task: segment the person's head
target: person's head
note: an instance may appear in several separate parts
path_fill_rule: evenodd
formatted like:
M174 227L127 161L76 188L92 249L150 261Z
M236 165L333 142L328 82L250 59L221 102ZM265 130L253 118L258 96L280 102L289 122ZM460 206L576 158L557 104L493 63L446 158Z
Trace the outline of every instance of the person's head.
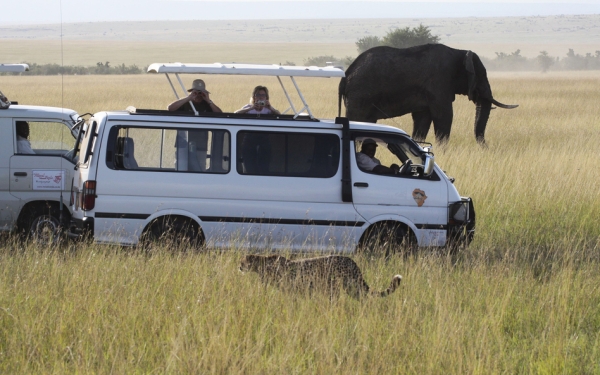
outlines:
M251 102L254 104L260 101L270 100L269 99L269 95L267 87L263 86L256 86L253 91Z
M24 121L16 121L16 131L17 135L22 137L24 138L28 138L29 136L30 131L28 122Z
M192 92L200 94L205 93L205 94L209 94L209 93L206 89L206 85L204 81L200 79L197 79L193 81L192 86L188 91L188 92ZM197 95L202 99L203 95Z
M376 141L370 138L368 138L362 141L361 152L371 157L374 157L376 152L376 148L378 147Z

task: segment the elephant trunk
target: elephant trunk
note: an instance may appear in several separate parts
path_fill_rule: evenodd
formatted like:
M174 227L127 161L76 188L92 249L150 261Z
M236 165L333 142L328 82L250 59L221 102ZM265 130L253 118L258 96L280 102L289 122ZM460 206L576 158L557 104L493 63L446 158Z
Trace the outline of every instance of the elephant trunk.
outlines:
M484 136L487 123L490 114L492 103L489 101L485 100L478 103L476 107L475 130L475 135L477 142L481 144L485 144L485 140Z

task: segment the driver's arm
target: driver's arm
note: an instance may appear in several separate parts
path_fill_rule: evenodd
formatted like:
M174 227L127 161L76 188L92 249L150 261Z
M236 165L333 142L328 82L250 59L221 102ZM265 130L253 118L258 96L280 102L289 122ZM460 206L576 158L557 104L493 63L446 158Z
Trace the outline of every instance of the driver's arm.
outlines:
M388 167L382 165L378 165L373 168L372 171L378 174L397 174L398 168L392 168L395 166L397 167L397 165L393 164L392 167Z

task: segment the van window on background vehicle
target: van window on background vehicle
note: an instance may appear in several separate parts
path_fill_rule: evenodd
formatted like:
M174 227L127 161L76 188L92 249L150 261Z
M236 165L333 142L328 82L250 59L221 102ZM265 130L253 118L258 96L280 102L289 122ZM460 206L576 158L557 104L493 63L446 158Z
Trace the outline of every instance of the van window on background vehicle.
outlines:
M339 166L340 154L340 138L334 134L295 133L287 132L270 132L240 131L237 136L237 170L239 174L250 175L329 178L336 174Z
M110 139L114 139L112 146L115 155L113 160L107 160L108 166L116 169L173 171L207 173L227 173L230 169L230 136L227 131L219 130L198 130L162 128L120 127L111 129L118 132L115 137L111 136Z
M70 131L69 127L63 123L59 122L33 121L17 121L20 125L24 124L28 125L28 135L25 139L29 141L31 148L36 155L51 155L58 156L66 154L73 146L74 138Z

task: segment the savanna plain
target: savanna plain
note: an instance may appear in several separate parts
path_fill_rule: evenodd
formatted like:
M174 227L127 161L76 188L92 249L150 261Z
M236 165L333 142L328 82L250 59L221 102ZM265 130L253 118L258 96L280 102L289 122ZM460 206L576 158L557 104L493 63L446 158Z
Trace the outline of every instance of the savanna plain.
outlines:
M486 132L487 147L479 147L473 136L475 108L465 97L456 97L452 135L447 145L438 145L430 134L437 163L453 178L460 193L473 198L478 218L474 243L452 256L439 249L423 249L414 256L370 257L352 254L372 289L384 290L395 273L404 275L401 287L387 298L367 298L357 301L344 294L334 299L316 293L309 298L262 284L256 274L243 274L238 271L242 250L190 252L165 244L150 254L135 249L76 243L58 247L42 248L4 236L0 248L0 373L192 373L441 374L558 374L600 374L600 160L597 146L600 140L600 74L587 72L551 73L489 73L494 96L501 102L520 105L516 110L493 109ZM163 108L175 98L164 77L153 75L130 76L0 77L3 92L19 103L64 106L82 113L127 108ZM275 108L285 108L285 97L275 79L204 76L213 101L225 111L235 111L247 102L255 84L268 85ZM331 118L337 115L337 79L298 79L298 83L317 117ZM410 116L382 121L411 132ZM183 77L187 86L197 77Z

